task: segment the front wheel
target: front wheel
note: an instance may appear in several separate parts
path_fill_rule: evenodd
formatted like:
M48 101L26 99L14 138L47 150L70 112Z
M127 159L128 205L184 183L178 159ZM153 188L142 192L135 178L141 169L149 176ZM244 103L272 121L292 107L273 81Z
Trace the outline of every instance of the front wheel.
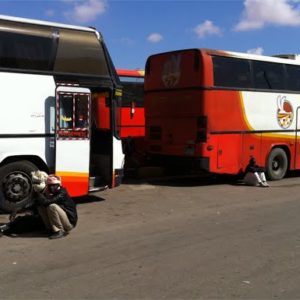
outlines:
M288 167L288 160L286 152L283 149L279 148L275 148L273 149L272 149L269 155L267 163L267 174L269 179L272 180L279 180L283 178L286 174Z
M29 206L32 204L32 189L31 172L38 170L35 165L28 161L20 161L18 162L13 162L3 166L0 169L0 188L3 194L4 198L0 204L1 209L7 212L11 212L16 211Z

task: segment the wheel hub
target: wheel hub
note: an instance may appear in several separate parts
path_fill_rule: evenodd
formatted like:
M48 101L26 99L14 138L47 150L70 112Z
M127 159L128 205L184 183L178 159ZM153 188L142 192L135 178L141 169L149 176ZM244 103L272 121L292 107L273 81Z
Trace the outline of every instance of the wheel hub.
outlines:
M30 192L30 180L26 174L24 173L10 173L5 179L3 185L3 189L7 200L14 202L18 202L29 196Z
M276 160L275 159L272 163L273 170L278 170L279 166L279 162Z

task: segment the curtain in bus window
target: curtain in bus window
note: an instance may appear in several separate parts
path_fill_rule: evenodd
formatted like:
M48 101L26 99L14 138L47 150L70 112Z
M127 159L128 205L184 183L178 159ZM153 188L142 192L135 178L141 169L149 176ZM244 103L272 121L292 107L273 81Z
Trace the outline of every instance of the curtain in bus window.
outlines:
M253 67L254 81L255 88L262 89L270 89L281 90L285 88L284 64L273 63L258 61L253 61L252 63Z
M242 59L233 58L229 57L213 56L214 80L214 85L222 87L243 88L251 88L251 79L250 64L248 60Z
M42 28L29 24L21 24L17 23L15 24L7 24L0 29L0 67L9 68L29 70L49 70L51 63L51 58L53 46L52 39L52 33L50 29Z
M86 95L76 95L75 98L75 127L78 128L87 128L89 124L88 123L88 96Z
M61 129L72 129L73 127L73 96L71 95L60 95L59 98L59 125Z

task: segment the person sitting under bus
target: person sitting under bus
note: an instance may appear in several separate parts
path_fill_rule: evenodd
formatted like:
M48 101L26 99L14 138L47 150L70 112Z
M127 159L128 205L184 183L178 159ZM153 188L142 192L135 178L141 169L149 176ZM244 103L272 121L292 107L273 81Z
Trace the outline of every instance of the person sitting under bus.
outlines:
M254 186L269 187L269 186L266 180L265 172L264 168L261 167L256 164L256 161L254 157L251 157L245 171L244 183L247 185Z
M44 226L42 221L37 211L36 204L35 206L34 199L33 202L29 207L19 207L12 210L9 216L9 222L0 225L0 236L7 235L16 237L20 234L29 233L36 231L44 230ZM44 191L46 186L46 180L48 176L47 172L39 171L31 172L33 188L33 199L35 194L36 193ZM1 201L5 200L3 193L0 190L0 208L1 206Z
M61 185L60 178L52 175L48 176L48 174L42 171L32 171L33 195L34 202L32 206L25 210L18 211L14 211L10 214L8 223L0 225L0 238L3 234L16 237L21 234L44 230L52 233L50 237L51 239L63 237L76 225L77 219L77 214L75 204L66 191ZM0 191L0 201L4 199L4 194Z
M50 239L54 239L61 238L65 236L76 226L78 218L77 214L76 205L72 199L69 195L67 191L61 184L61 180L59 176L49 175L46 181L46 187L44 192L36 194L36 199L38 207L38 211L42 219L47 230L51 231Z

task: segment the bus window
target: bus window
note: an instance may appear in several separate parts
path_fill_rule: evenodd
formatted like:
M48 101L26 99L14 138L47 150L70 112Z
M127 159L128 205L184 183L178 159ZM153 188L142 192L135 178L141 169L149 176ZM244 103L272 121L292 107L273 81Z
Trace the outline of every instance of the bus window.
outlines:
M287 79L286 81L288 90L296 91L300 91L300 67L298 66L290 65L286 65Z
M251 81L250 64L248 60L245 60L233 58L217 56L213 56L214 74L214 86L232 87L236 87L251 88Z
M88 105L88 97L85 95L76 95L75 98L75 127L78 128L87 128L88 126L88 110L89 106Z
M253 65L254 79L255 88L266 89L270 89L279 90L284 89L285 84L283 64L278 64L266 62L258 61L253 61L252 64Z
M135 103L136 107L143 107L144 105L144 98L143 81L138 82L130 81L126 81L122 79L123 90L122 101L122 107L131 107L133 101Z
M51 63L51 55L53 50L52 29L30 24L23 24L13 23L13 25L8 25L6 21L2 21L0 25L4 26L0 30L0 38L1 42L0 49L0 67L17 69L32 70L40 70L44 71L49 70ZM5 30L6 26L12 26L9 31Z
M60 95L59 100L60 113L59 118L59 125L61 129L72 129L73 125L73 97L70 95Z

